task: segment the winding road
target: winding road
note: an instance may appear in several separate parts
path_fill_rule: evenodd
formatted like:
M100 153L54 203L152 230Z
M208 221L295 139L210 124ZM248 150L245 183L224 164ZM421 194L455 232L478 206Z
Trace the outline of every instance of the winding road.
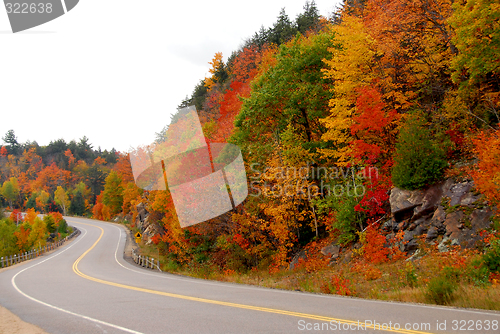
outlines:
M50 333L304 333L429 333L500 333L500 312L493 312L397 303L269 289L250 286L201 280L147 270L129 263L123 259L126 237L126 232L122 226L87 219L67 218L68 223L83 231L77 239L50 254L0 272L0 304L19 316L22 320L36 325Z

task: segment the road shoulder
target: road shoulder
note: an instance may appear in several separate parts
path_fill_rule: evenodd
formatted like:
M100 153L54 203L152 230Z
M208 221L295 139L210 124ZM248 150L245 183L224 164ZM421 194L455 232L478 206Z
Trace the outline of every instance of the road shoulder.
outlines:
M48 334L44 330L32 324L22 321L18 316L14 314L4 307L0 306L0 333L5 334Z

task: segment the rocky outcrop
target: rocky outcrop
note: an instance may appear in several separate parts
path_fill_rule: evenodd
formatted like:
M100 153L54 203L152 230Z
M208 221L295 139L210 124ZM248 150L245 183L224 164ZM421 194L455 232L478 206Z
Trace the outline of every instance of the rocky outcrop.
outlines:
M137 214L135 222L135 226L141 231L142 236L142 240L147 244L152 244L152 237L157 234L162 234L161 228L156 224L151 221L149 213L146 208L144 203L142 202L136 205Z
M475 248L481 239L480 232L491 226L492 209L487 206L482 195L475 193L473 181L454 182L451 178L444 182L436 184L426 189L412 191L396 188L392 189L390 197L391 219L383 224L383 228L388 233L388 239L393 238L396 232L404 231L402 250L410 252L418 248L416 237L424 235L427 242L435 242L438 238L440 242L440 250L446 250L448 245L459 245L465 248Z
M137 204L136 206L137 214L135 222L135 224L143 233L146 228L144 225L145 225L145 221L147 223L148 212L147 211L145 207L145 204L141 202L142 203Z
M296 254L292 259L292 260L289 265L289 270L293 270L298 264L301 259L305 261L305 260L309 259L308 258L306 250L302 250Z

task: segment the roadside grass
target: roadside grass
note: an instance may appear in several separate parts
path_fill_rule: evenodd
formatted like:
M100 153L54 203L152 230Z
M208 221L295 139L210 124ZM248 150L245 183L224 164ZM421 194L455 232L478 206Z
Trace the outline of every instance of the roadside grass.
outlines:
M410 260L406 258L374 264L367 262L360 253L347 262L342 256L334 264L328 265L326 260L318 262L317 257L310 260L315 262L301 261L292 271L285 267L275 273L262 269L255 269L242 273L229 269L222 269L208 259L201 259L181 265L166 255L160 254L161 270L187 276L233 283L254 285L271 288L316 293L323 293L389 301L444 305L448 306L492 310L500 310L500 282L491 279L484 270L481 260L481 255L476 251L462 250L458 247L443 253L438 252L436 247L428 246L422 247L419 257ZM158 248L154 245L145 245L141 242L139 246L142 255L158 258Z

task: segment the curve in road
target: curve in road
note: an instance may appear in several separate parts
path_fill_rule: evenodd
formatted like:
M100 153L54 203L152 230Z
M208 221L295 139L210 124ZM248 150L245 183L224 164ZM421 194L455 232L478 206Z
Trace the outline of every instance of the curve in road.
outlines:
M397 303L269 289L257 287L209 281L144 270L124 261L122 255L125 245L126 235L123 227L103 222L72 218L67 218L68 222L82 230L82 235L47 258L38 259L4 272L0 273L0 303L24 320L37 325L50 333L236 333L348 332L379 333L459 333L462 320L475 330L467 333L498 333L499 312L482 311ZM490 329L485 330L487 323Z

